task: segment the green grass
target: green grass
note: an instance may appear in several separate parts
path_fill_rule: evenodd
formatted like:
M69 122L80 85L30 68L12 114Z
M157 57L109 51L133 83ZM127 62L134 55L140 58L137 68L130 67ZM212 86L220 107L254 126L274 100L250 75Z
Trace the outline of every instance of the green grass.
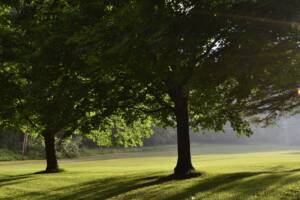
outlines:
M32 174L43 169L44 161L28 161L0 162L0 199L10 200L23 199L38 200L51 199L74 200L78 199L82 200L89 199L97 200L108 199L164 199L168 200L179 199L258 199L300 199L300 150L292 148L252 146L202 145L198 146L193 145L193 164L204 175L185 180L172 180L168 178L176 162L176 152L174 146L162 147L149 151L130 153L117 153L110 155L103 155L73 160L66 160L60 161L60 165L66 171L56 174Z

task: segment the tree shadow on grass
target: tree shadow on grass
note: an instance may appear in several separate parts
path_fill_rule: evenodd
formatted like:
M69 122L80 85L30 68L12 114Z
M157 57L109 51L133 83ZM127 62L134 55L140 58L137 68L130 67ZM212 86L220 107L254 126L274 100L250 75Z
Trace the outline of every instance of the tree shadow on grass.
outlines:
M133 199L131 198L146 199L157 198L157 193L170 189L171 191L163 194L159 199L171 200L176 199L186 199L195 196L205 194L207 198L221 192L228 191L232 192L234 199L246 199L252 195L259 193L274 185L289 184L300 181L300 175L296 174L300 171L300 168L287 171L282 171L276 170L253 172L242 172L223 174L211 176L198 176L192 179L186 180L178 180L171 176L162 176L162 173L154 174L132 175L101 179L97 179L93 181L85 182L66 187L61 188L54 190L28 193L24 195L10 197L13 199L35 199L39 200L46 199L52 200L56 199L67 200L98 200L114 198L122 195L122 199ZM186 182L189 182L189 186L185 187Z
M29 173L31 174L25 174L13 176L4 176L0 177L0 187L3 186L11 185L16 184L27 181L30 179L30 181L33 177L31 176L35 174Z
M200 194L200 200L204 197L214 199L217 193L226 192L232 192L232 195L230 199L245 199L249 198L254 195L257 195L261 192L268 190L268 188L272 187L276 188L286 184L292 184L296 182L300 182L300 175L293 176L300 171L300 168L296 169L284 171L273 171L247 172L243 172L224 174L214 176L203 181L201 181L188 188L173 195L161 199L168 200L179 199L186 199L197 196L197 194Z
M99 179L92 181L81 183L66 187L60 188L56 190L36 192L32 192L21 195L13 196L6 200L21 199L35 199L39 200L46 199L53 200L51 199L72 200L81 200L90 199L88 200L108 199L130 191L138 190L144 188L165 183L171 181L178 181L182 180L182 177L176 177L172 175L165 176L156 174L163 174L161 173L157 173L151 174L145 174L126 176L120 176L111 178ZM201 176L201 174L194 174L187 178L193 178Z
M60 196L59 199L64 200L71 200L76 199L80 200L87 199L92 200L107 199L115 197L121 194L136 190L166 183L172 181L179 181L183 179L183 177L179 177L171 175L166 176L143 174L144 175L132 176L122 176L114 178L110 178L99 180L94 181L78 185L76 187L71 193L64 196ZM194 178L201 176L200 172L195 174L191 175L186 179ZM54 199L58 198L54 194Z

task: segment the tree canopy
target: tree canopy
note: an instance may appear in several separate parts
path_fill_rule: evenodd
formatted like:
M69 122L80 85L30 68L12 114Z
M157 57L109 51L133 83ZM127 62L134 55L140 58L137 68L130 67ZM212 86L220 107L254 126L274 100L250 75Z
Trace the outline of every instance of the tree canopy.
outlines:
M26 127L28 132L34 132L44 138L46 151L47 165L46 172L54 172L58 171L54 142L56 134L62 132L67 136L75 132L80 134L95 133L91 130L105 129L108 118L113 114L117 115L122 107L118 105L128 96L121 89L127 85L122 84L122 78L116 79L112 74L113 70L104 65L96 65L93 61L93 55L87 55L82 49L86 43L80 45L81 39L85 36L80 33L82 24L78 23L77 28L73 23L85 15L78 15L79 10L63 1L59 2L25 2L20 1L16 4L12 4L6 16L11 27L11 32L17 35L14 41L18 49L16 52L13 47L5 47L11 51L12 59L4 58L1 63L4 67L1 74L7 83L1 91L8 103L2 102L6 105L18 104L8 111L2 110L3 118L15 126L21 128ZM119 131L118 137L124 137L117 143L126 146L133 146L141 143L140 137L147 128L147 134L151 133L149 123L145 126L119 119L123 128L133 123L132 127L135 137L128 137L128 131ZM14 95L13 86L17 88L18 94ZM10 118L4 115L10 113Z

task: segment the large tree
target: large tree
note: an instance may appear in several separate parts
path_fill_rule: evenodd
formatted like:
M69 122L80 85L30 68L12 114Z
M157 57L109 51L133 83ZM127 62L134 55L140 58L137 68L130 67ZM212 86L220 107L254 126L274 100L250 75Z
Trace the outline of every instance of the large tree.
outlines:
M85 78L81 74L87 73L89 69L77 68L82 65L80 58L73 54L72 47L67 41L73 33L74 27L69 23L65 21L71 15L73 10L64 6L64 2L57 3L53 2L28 2L19 1L6 7L9 11L5 17L9 19L9 25L11 32L17 36L14 39L10 40L5 47L6 51L11 53L11 56L5 56L1 61L2 66L1 75L6 76L6 82L11 83L11 86L5 85L8 90L0 90L15 104L9 111L1 110L1 114L10 113L9 117L2 115L2 121L8 121L15 126L19 128L27 127L28 131L34 132L43 137L45 144L45 150L47 163L46 172L58 172L58 165L55 150L55 135L60 132L68 134L78 131L88 131L90 122L86 122L93 119L89 114L93 108L91 105L96 98L98 100L96 104L101 110L104 105L104 99L109 96L110 87L114 83L108 83L104 77L98 78L98 82L92 82ZM110 109L102 115L98 114L98 119L113 113L114 109ZM91 88L101 88L96 95L92 90ZM18 93L15 94L12 86L16 86Z
M243 116L278 111L282 111L288 101L281 102L277 109L273 109L276 101L264 101L283 95L290 101L295 95L295 91L299 78L298 60L296 58L299 46L298 29L293 21L298 14L300 4L296 1L289 1L293 6L281 11L285 4L280 1L171 1L156 0L158 1L137 1L123 2L122 6L116 7L110 6L111 14L106 23L96 24L92 27L95 33L92 37L101 48L95 51L100 59L105 60L113 67L122 71L127 74L128 79L136 81L143 89L140 94L138 109L142 111L146 108L147 113L160 120L163 125L177 125L178 158L174 173L178 175L187 175L194 171L191 159L189 133L189 128L222 130L225 123L230 123L233 129L239 133L251 134L248 123ZM103 46L103 41L110 41L109 45ZM286 96L286 91L290 91L290 96Z
M139 88L128 81L124 82L125 77L122 72L116 71L103 63L95 62L94 55L91 51L87 50L92 41L89 37L88 23L95 22L94 17L98 18L105 15L108 6L102 2L87 4L82 2L64 1L31 2L13 1L6 6L7 11L5 17L15 38L8 42L5 48L12 54L11 58L7 56L1 60L1 65L6 66L0 75L8 77L7 81L16 86L18 93L14 95L12 86L7 86L7 90L0 91L9 97L10 102L17 102L11 111L11 118L4 117L4 111L0 110L3 115L0 121L7 121L19 128L27 128L29 132L34 132L44 138L47 164L46 172L55 172L59 171L55 150L55 140L56 134L63 132L66 137L74 133L89 134L94 139L98 134L105 135L107 129L111 130L107 122L117 118L118 126L116 135L117 139L116 144L127 146L139 145L142 134L148 135L152 132L150 124L142 125L143 120L130 119L122 120L125 116L122 111L126 111L125 100L135 93L126 91L130 88ZM97 13L86 15L97 6ZM126 116L136 115L135 113L127 112ZM110 118L113 113L114 117Z

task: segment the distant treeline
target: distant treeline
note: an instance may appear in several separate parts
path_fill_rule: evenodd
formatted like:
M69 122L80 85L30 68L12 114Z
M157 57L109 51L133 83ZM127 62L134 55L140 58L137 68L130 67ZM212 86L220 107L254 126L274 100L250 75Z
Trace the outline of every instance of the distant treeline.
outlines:
M209 143L228 144L267 144L290 145L300 145L300 139L299 135L300 131L299 116L297 116L292 118L281 120L278 123L268 127L263 127L253 126L254 134L249 137L236 135L232 129L228 126L225 130L225 132L218 132L216 135L214 131L191 132L191 143L204 143L211 144ZM0 149L3 149L11 151L21 155L25 158L36 159L40 159L44 158L44 150L43 152L44 145L41 138L27 136L20 131L14 130L6 130L0 132ZM110 149L109 147L102 147L90 139L80 136L74 136L65 140L62 139L58 140L56 144L59 157L77 157L82 149ZM153 134L151 137L143 139L144 146L153 146L173 144L177 144L176 130L172 128L165 128L153 127ZM117 146L116 146L111 149L122 148Z
M267 144L290 145L300 145L300 115L285 119L281 119L278 123L271 125L267 127L259 126L252 126L254 134L249 137L245 136L238 136L228 125L225 129L225 132L219 132L215 135L213 131L203 131L199 133L191 132L191 142L196 143L204 143L239 144ZM154 128L154 132L153 136L149 138L144 140L144 146L151 146L169 144L176 144L176 129L170 129Z

